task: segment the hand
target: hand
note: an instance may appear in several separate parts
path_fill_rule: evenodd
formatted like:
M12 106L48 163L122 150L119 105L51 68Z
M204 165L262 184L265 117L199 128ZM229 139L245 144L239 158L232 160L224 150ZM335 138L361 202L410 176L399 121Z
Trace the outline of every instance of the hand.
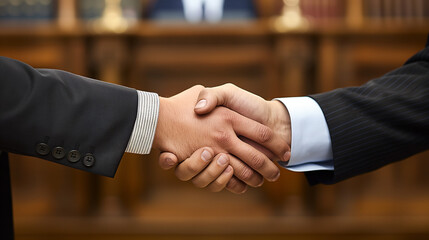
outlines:
M274 134L270 129L262 124L244 117L237 113L226 108L220 107L213 110L211 114L199 116L194 111L194 106L197 101L198 95L205 87L199 86L195 86L177 95L170 98L160 98L160 105L159 116L153 146L163 151L172 152L180 159L184 159L191 155L196 150L204 146L210 146L213 150L214 154L223 153L230 153L229 159L235 175L250 186L260 186L263 180L262 176L271 181L278 179L280 172L274 163L266 156L248 144L239 139L237 135L245 137L265 146L271 146L276 139L272 138Z
M222 190L226 187L229 191L239 194L247 191L247 185L234 176L234 172L233 168L229 163L231 155L220 153L213 158L214 154L212 148L206 147L197 150L188 158L176 167L175 173L178 179L185 181L191 180L194 185L199 188L206 188L213 192L218 192ZM177 159L174 154L168 153L163 153L167 160L168 161L160 161L161 166L165 171L177 165L172 161L173 165L168 163L173 160L168 157Z
M288 161L290 157L290 118L286 108L279 101L266 101L258 96L237 87L231 84L226 84L222 86L213 88L207 88L201 91L198 98L198 103L194 111L199 114L206 114L212 111L216 106L223 105L245 116L253 119L270 127L276 136L273 139L277 140L270 143L266 145L281 161ZM159 160L161 166L165 169L171 168L177 165L179 161L175 155L170 153L162 153ZM233 180L227 185L227 189L236 193L240 193L243 188L242 183ZM277 158L268 151L263 149L257 144L244 140L264 152L273 160ZM177 168L176 174L186 170L183 168ZM197 161L199 158L191 158L184 161Z
M275 154L278 160L287 162L290 158L291 130L290 117L288 112L282 103L276 100L271 101L267 101L256 95L240 88L232 84L229 83L218 87L210 88L206 88L199 93L198 102L194 109L197 114L202 115L207 114L214 110L218 106L224 106L244 116L254 120L267 126L275 133L273 139L281 139L281 141L274 141L269 145L263 145Z

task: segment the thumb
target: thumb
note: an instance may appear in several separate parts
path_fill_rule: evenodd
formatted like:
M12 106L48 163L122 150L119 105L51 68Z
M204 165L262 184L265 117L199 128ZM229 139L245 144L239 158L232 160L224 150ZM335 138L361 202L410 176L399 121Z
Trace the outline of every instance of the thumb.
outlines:
M223 87L213 88L206 88L202 90L199 94L197 102L194 109L195 113L199 114L200 115L209 113L213 110L218 106L222 106L220 105L226 106L226 103L233 97L232 94L229 94L229 88L225 86L221 86Z
M197 103L195 106L194 111L198 114L200 115L210 113L216 106L220 105L222 105L218 103L218 97L217 97L215 92L211 89L205 88L199 94Z
M167 152L162 152L159 157L159 164L162 169L167 170L172 168L176 166L179 162L177 157L173 153Z
M238 87L230 83L228 83L217 87L209 88L202 89L199 94L196 105L194 109L195 113L200 115L209 113L214 110L218 106L223 106L232 110L248 118L252 119L261 123L266 123L265 119L267 118L267 106L266 101L262 98L256 95Z

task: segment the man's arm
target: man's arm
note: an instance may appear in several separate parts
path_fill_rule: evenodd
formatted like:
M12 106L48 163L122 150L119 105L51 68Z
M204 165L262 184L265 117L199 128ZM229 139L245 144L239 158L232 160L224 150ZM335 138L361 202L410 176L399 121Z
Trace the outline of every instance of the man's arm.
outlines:
M107 176L113 177L122 156L125 150L132 131L136 117L138 100L136 90L83 77L57 70L35 69L16 60L0 57L0 146L2 150L41 158L75 168Z
M309 172L305 174L312 183L333 183L377 169L387 164L404 159L429 148L429 48L427 47L407 61L405 65L377 79L371 81L360 87L339 89L329 92L311 96L316 100L322 109L328 124L331 137L335 172L324 171Z

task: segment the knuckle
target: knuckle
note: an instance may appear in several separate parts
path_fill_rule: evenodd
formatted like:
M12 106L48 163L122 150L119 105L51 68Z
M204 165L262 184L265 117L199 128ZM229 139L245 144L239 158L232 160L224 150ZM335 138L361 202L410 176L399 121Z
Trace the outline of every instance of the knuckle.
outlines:
M239 194L242 193L244 193L247 187L245 186L247 185L241 184L236 180L235 179L231 179L231 181L229 181L226 187L229 191Z
M222 190L224 185L225 185L225 184L218 180L217 180L213 182L212 182L209 187L209 190L212 192L218 192Z
M228 88L236 88L237 86L231 83L227 83L222 86L224 86Z
M246 182L251 180L255 174L254 175L254 171L249 168L245 167L241 170L241 171L240 175L239 175L242 180Z
M220 179L216 179L212 184L217 187L219 188L225 185L225 182Z
M193 86L193 88L200 89L204 89L206 88L202 85L200 84L196 84L198 85Z
M222 121L225 123L230 124L236 120L236 116L233 112L228 109L224 107L220 107L218 110L218 111L221 116Z
M218 131L214 136L214 140L220 144L222 145L226 145L230 143L231 141L231 136L228 132L224 131Z
M216 171L209 168L208 168L206 172L208 178L211 179L216 179L219 175L220 174L216 173Z
M203 188L207 186L208 184L205 183L196 179L193 179L192 182L194 185L195 186L199 188Z
M240 185L238 181L239 180L237 180L234 178L233 178L227 183L226 187L229 189L235 189L239 187L240 187Z
M271 140L273 133L271 129L267 127L262 125L263 126L259 126L256 131L257 132L257 136L259 140L261 143L265 143Z
M260 156L257 154L253 154L251 157L251 162L248 164L254 169L261 169L264 165L265 163L265 159Z
M194 164L189 164L185 166L187 167L186 168L187 172L193 175L197 174L199 172L200 168L199 169L198 165Z

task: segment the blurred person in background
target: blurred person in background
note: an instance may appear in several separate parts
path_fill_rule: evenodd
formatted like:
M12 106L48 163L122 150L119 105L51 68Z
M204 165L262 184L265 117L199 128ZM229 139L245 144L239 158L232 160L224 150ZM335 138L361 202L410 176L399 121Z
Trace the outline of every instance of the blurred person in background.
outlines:
M240 20L252 19L256 17L256 10L252 0L248 0L156 0L149 8L149 18L153 20L164 21L177 21L184 20L191 23L197 23L207 21L205 22L216 23L225 20Z

